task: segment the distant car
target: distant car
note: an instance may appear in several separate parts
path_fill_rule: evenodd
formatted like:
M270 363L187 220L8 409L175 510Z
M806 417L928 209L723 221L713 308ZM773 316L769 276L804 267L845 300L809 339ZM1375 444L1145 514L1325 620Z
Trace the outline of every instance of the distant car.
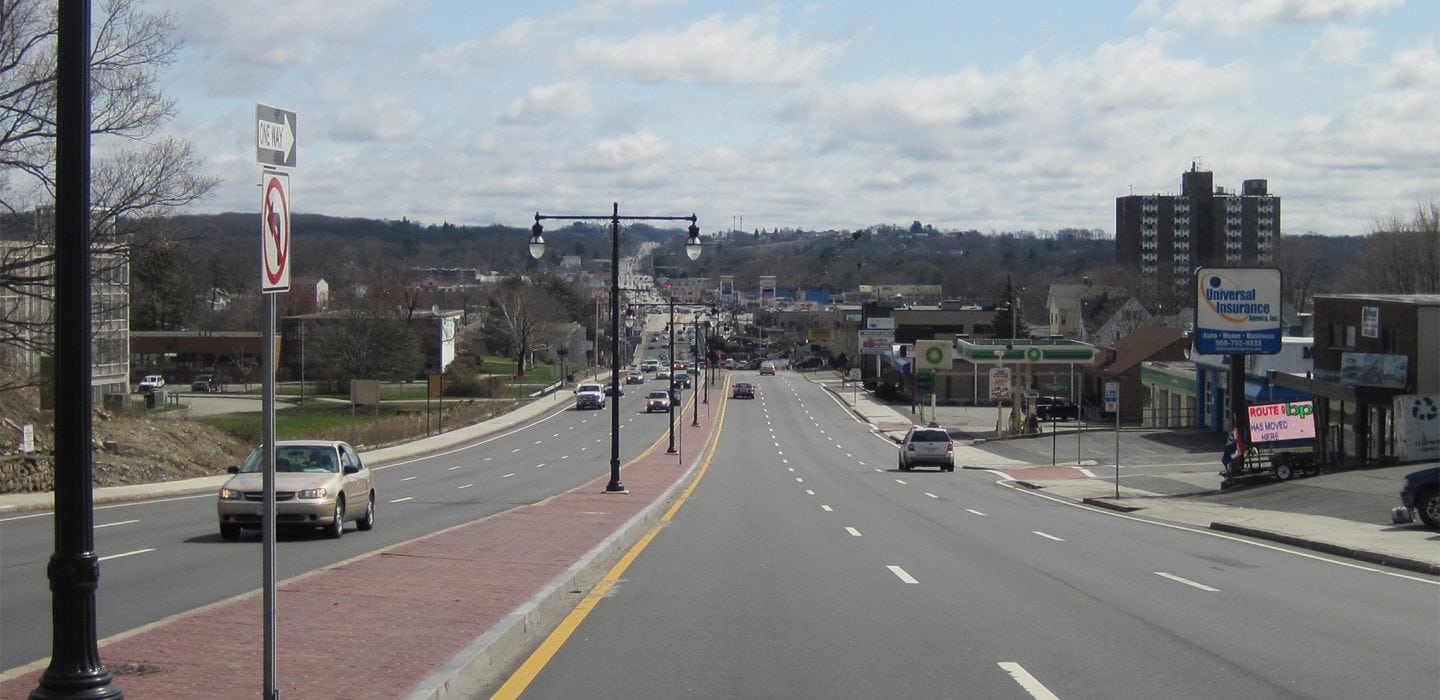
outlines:
M192 381L191 388L192 392L209 392L218 390L218 386L216 386L213 380L213 375L207 374L203 374L195 377Z
M296 528L320 528L332 539L342 537L345 521L354 520L361 531L371 530L375 523L375 487L372 475L352 446L344 442L313 440L286 440L275 442L275 519L277 527ZM237 540L243 528L260 528L262 524L261 510L263 501L264 451L263 447L255 449L241 465L228 468L232 477L223 484L218 495L217 508L220 536L227 541Z
M823 366L823 359L819 357L810 357L801 361L794 366L798 370L808 370L817 369Z
M1036 417L1040 420L1077 420L1079 415L1079 407L1067 398L1055 396L1041 396L1036 399Z
M658 360L648 359L643 361L640 368L642 372L652 372L657 370L659 366Z
M1425 525L1433 529L1440 529L1440 464L1434 464L1405 475L1400 496L1405 507L1415 510Z
M766 361L761 363L759 366L759 375L774 375L776 371L775 365L771 362Z
M619 396L624 396L624 391L620 388L607 383L604 385L603 394L608 397Z
M665 411L669 410L671 398L669 393L665 390L651 391L647 396L646 403L646 412Z
M942 471L954 471L954 445L947 431L941 428L936 428L915 426L909 429L899 445L898 466L901 471L908 471L916 465L934 465L940 467Z
M646 381L643 373L638 371L633 371L627 374L625 382L627 384L642 384Z
M675 374L674 379L675 383L678 387L686 389L690 388L692 380L690 374Z
M667 381L671 379L671 373L667 370L662 370L657 371L655 375L655 379L660 380L665 380Z
M755 395L753 385L743 382L739 382L732 385L732 398L737 398L754 399Z
M149 393L165 386L166 383L162 375L152 374L143 377L138 386L138 390L143 393Z

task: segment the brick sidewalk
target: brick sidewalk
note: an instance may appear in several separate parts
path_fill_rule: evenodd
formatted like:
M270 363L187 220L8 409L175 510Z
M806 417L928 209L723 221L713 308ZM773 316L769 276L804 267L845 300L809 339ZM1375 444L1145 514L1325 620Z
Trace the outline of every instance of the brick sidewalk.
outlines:
M277 678L281 697L288 699L392 698L405 696L511 614L667 493L694 467L710 439L714 419L701 416L699 429L685 424L685 461L654 448L624 467L621 477L630 494L604 494L608 474L564 494L392 547L372 555L281 582L277 587ZM128 698L255 698L264 694L262 595L257 592L117 637L100 646L100 657ZM44 667L0 684L0 698L23 698L36 688ZM631 545L623 537L594 559L597 566L607 567ZM566 588L557 594L580 600Z

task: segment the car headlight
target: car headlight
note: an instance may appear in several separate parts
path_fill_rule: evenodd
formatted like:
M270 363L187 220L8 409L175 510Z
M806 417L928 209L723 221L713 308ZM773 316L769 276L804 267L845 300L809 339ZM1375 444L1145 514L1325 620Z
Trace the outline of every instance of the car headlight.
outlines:
M221 488L219 495L220 500L244 500L244 492L236 489L228 488Z
M303 500L322 499L326 497L327 493L327 489L323 488L319 488L302 490L297 492L296 497Z

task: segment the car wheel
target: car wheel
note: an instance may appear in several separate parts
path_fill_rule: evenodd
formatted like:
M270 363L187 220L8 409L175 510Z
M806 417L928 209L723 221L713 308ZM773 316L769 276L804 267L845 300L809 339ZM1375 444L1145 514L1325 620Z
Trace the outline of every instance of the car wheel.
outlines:
M240 526L231 524L226 524L222 523L219 527L220 537L225 541L236 541L240 538L241 530Z
M341 537L344 531L344 524L345 506L343 497L339 497L336 501L332 523L325 528L325 533L328 538L333 539L337 539Z
M357 521L357 526L360 531L369 531L373 529L375 522L375 497L373 491L369 497L367 507L364 516Z
M1275 478L1280 481L1287 481L1294 476L1292 466L1283 461L1277 461L1274 465L1273 470Z
M1418 513L1423 523L1428 527L1434 529L1440 528L1440 489L1431 489L1418 496L1415 502Z

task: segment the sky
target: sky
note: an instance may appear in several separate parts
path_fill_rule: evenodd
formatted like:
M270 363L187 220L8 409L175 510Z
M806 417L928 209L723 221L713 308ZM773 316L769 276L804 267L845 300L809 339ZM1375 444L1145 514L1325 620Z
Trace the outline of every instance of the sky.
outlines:
M146 0L148 11L171 13L182 47L160 85L179 112L158 134L190 140L205 171L224 180L213 196L190 209L197 212L258 211L255 109L261 103L297 112L298 163L290 175L295 212L466 225L530 225L534 215L608 215L616 202L622 216L698 216L702 232L787 228L845 230L918 221L941 230L1036 231L1082 228L1114 232L1116 196L1179 193L1181 173L1196 165L1229 191L1256 177L1282 198L1282 233L1366 234L1381 220L1411 217L1418 205L1440 200L1440 2L1433 0L1104 0L719 2L678 0L500 1L480 0Z

